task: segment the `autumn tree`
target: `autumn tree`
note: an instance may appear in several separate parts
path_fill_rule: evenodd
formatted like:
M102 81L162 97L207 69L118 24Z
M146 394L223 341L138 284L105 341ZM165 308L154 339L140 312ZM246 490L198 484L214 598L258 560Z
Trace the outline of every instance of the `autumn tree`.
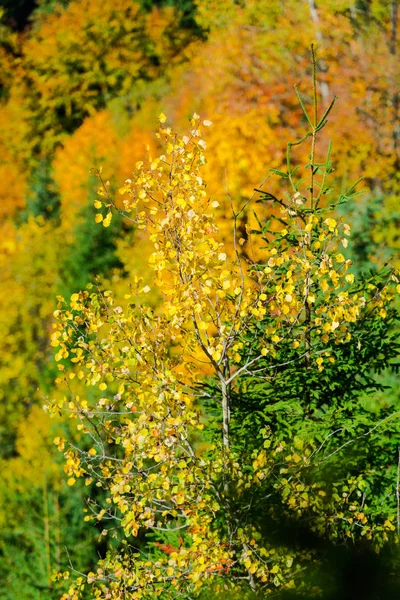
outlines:
M365 476L356 469L339 473L333 484L313 475L313 470L359 436L369 434L368 427L360 433L344 427L337 437L331 412L323 415L326 402L335 411L346 411L336 385L347 386L345 363L364 379L367 371L389 363L398 347L390 337L391 302L399 279L392 271L373 281L357 282L340 248L347 247L350 227L336 219L322 201L330 192L327 184L332 168L330 153L322 163L316 156L316 142L334 102L321 115L319 111L314 77L314 105L310 115L299 97L309 128L304 137L288 145L286 170L277 172L289 186L280 198L263 191L262 198L276 203L278 224L270 238L268 222L239 238L240 213L232 207L233 243L221 243L213 214L219 204L208 197L202 175L206 145L201 132L212 123L193 114L189 135L179 136L159 117L164 153L136 163L136 169L120 190L124 209L120 210L100 172L96 221L108 228L116 211L147 236L154 248L149 260L152 283L146 286L138 275L131 278L124 299L117 303L112 291L93 286L59 301L52 340L62 383L69 387L65 401L48 401L51 414L66 410L83 436L78 445L58 436L55 442L66 458L65 469L71 487L82 479L95 490L85 520L104 521L103 535L121 540L90 573L77 577L64 598L82 596L140 598L194 596L206 588L220 593L227 586L244 584L252 592L294 587L302 569L312 558L312 551L271 538L265 524L283 510L298 518L312 516L315 534L332 538L365 536L380 546L395 529L393 512L369 515L365 498ZM292 165L292 149L310 140L310 159L303 178ZM353 386L352 402L359 391L375 390L368 382ZM160 298L156 306L145 299L152 293ZM385 343L381 359L373 355ZM338 202L351 198L352 189ZM330 451L320 455L325 443Z

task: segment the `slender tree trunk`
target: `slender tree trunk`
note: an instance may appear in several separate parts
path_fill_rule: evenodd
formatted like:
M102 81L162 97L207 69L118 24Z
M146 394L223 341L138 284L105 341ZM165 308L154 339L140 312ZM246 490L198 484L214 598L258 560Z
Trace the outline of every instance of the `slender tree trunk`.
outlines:
M315 26L316 36L318 42L321 47L324 45L324 42L320 26L320 22L317 8L315 0L308 0L308 3L310 10L311 17ZM328 84L325 82L320 82L319 84L322 98L325 104L327 104L329 100L330 93ZM317 60L319 68L322 72L326 72L327 68L326 64L321 60Z
M229 437L230 415L230 406L229 383L227 386L225 379L221 379L222 405L223 431L223 443L226 450L229 450L230 442Z
M353 22L354 23L356 22L357 18L357 13L355 5L355 3L351 1L350 0L349 7L351 19Z

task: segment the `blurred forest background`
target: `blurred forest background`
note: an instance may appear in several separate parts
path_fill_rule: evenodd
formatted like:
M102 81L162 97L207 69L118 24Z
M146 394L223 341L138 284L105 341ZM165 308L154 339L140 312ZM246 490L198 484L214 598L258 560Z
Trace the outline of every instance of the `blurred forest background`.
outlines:
M375 271L388 262L400 267L400 225L399 19L396 0L164 0L115 0L106 3L95 0L2 0L0 12L0 274L2 289L0 304L0 600L59 598L52 581L53 570L67 570L70 556L78 570L87 570L106 549L97 539L100 531L82 520L85 497L80 487L68 487L61 459L52 439L68 428L68 419L50 420L42 408L46 396L59 394L52 384L58 373L49 339L57 295L69 296L95 280L123 295L130 273L139 271L146 281L146 248L133 228L115 217L110 228L98 227L93 220L97 183L90 170L101 166L112 191L118 189L148 148L157 152L158 141L154 134L158 113L164 111L177 129L184 130L193 111L214 122L207 134L208 151L213 160L205 169L209 195L219 202L219 223L222 233L229 206L227 190L237 203L250 196L272 167L279 168L284 162L286 143L301 136L305 121L292 86L297 83L304 96L311 94L309 46L314 41L317 46L321 103L326 107L335 93L340 97L329 119L329 135L333 142L334 183L339 193L363 175L363 193L345 216L353 228L353 242L347 252L359 273ZM400 405L398 380L393 372L381 375L384 387L374 400L384 407ZM296 161L307 163L299 151Z

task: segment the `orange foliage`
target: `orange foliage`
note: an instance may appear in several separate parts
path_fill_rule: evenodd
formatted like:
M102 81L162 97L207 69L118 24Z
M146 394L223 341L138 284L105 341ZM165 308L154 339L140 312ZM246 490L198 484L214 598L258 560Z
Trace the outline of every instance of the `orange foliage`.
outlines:
M12 216L17 211L25 207L28 175L27 165L32 155L32 143L29 139L29 127L24 118L28 115L23 115L24 90L22 86L16 86L10 90L7 102L0 105L0 129L2 134L0 141L0 217Z
M83 208L88 205L89 197L93 196L94 178L90 176L90 168L102 165L105 172L114 172L118 163L118 140L110 114L106 111L102 111L85 120L81 127L57 149L54 161L54 179L59 189L61 201L61 213L63 228L72 234L73 227L76 223Z
M73 243L73 231L83 209L89 205L95 198L96 181L91 173L91 169L101 167L106 179L108 174L116 174L116 179L120 182L130 176L133 167L138 160L142 159L146 151L146 147L155 149L155 142L152 136L137 125L131 125L129 130L121 136L117 131L112 114L108 111L104 110L85 120L82 126L56 150L54 162L54 178L60 192L62 229L68 236L68 241Z
M1 158L0 169L0 218L11 216L18 210L23 208L25 204L26 183L24 175L23 175L10 154L4 146L0 142L0 154Z
M261 3L252 1L241 7L228 0L222 3L208 0L199 4L198 11L201 24L210 28L209 40L200 46L183 78L179 76L169 101L173 116L180 121L187 115L188 105L215 122L208 139L209 148L218 153L217 167L207 176L212 193L227 180L233 197L243 190L245 198L265 174L270 166L280 167L283 161L282 151L287 141L297 139L305 129L292 86L304 80L310 65L309 50L310 42L317 40L319 64L323 71L319 75L322 104L326 107L333 96L338 93L339 101L333 113L330 131L337 152L333 157L337 179L344 183L358 178L362 172L373 185L377 179L384 181L393 169L394 154L391 119L391 89L395 80L395 66L391 60L389 44L379 28L370 26L366 31L361 28L355 38L352 22L344 12L349 8L343 3L324 3L319 6L317 20L313 22L308 3L288 2L268 2L268 9ZM294 153L294 164L308 161L299 151Z

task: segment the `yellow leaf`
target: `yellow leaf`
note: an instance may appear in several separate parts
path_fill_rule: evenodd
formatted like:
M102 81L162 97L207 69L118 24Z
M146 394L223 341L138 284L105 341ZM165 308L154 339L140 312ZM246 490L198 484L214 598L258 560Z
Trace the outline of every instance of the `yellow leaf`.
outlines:
M110 210L107 215L105 219L103 221L103 226L105 227L109 227L112 219L112 214Z
M280 569L278 565L274 565L271 570L271 573L275 574L279 572Z
M325 218L325 223L328 227L330 231L333 231L337 224L336 220L332 218L327 218L326 220Z

